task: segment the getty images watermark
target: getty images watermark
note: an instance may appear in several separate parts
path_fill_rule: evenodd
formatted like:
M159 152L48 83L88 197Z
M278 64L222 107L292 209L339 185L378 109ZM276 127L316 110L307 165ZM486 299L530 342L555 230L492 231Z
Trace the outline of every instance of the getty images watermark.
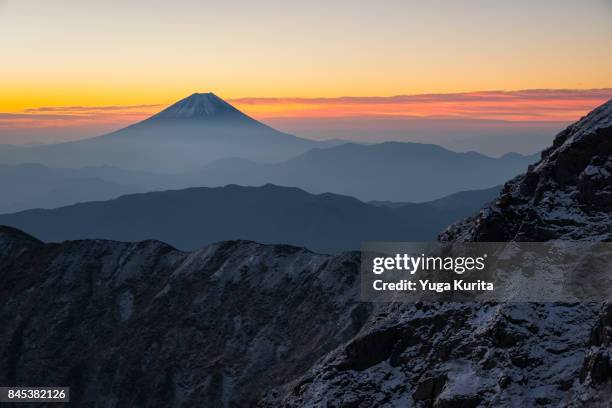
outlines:
M399 302L436 301L471 302L475 301L488 302L545 302L612 301L612 243L554 241L545 243L520 242L500 243L446 243L370 242L362 244L361 261L361 301Z

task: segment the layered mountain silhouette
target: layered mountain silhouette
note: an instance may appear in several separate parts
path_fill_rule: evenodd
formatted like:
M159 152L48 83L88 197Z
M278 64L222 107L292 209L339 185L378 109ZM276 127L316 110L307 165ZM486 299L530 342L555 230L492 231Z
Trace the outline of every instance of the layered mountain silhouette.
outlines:
M303 139L277 131L249 117L212 93L196 93L165 109L161 112L143 121L109 134L85 140L49 145L6 149L0 150L0 164L37 163L58 167L74 167L108 165L134 170L174 172L194 169L214 160L230 157L241 157L263 162L283 160L303 152L322 143Z
M479 209L484 205L494 200L502 189L501 185L486 189L463 191L459 192L434 200L425 203L443 211L453 211L462 214L472 214L475 210ZM396 208L401 207L407 203L388 201L375 201L368 202L371 204Z
M520 173L530 164L537 160L537 155L527 156L516 154L508 154L500 158L493 158L475 152L459 153L448 150L436 145L415 143L386 142L374 145L347 144L326 148L316 148L287 161L274 164L259 164L241 159L224 160L210 164L200 171L185 175L186 185L198 184L210 186L230 184L259 185L266 183L299 187L314 193L331 192L353 196L364 201L379 200L385 201L418 202L433 200L461 191L491 188Z
M397 204L393 207L368 204L353 198L330 193L314 195L296 188L280 187L268 184L261 187L244 187L233 185L216 188L194 188L123 196L115 200L83 203L51 210L29 210L13 214L0 215L0 225L7 225L21 229L46 241L58 241L91 238L100 238L124 241L155 239L165 241L180 249L191 250L213 242L235 239L245 239L265 243L280 243L304 246L312 250L327 252L358 249L363 241L373 240L386 241L421 241L434 239L437 233L448 224L472 213L487 201L468 206L458 201L456 208L451 205L441 208L428 204ZM482 193L475 192L480 198Z
M37 164L23 164L19 165L0 165L0 189L3 193L0 199L0 213L14 212L32 208L55 208L80 202L110 199L126 194L147 191L153 189L159 183L161 175L134 172L106 166L92 167L85 167L76 169L66 168L52 168Z
M0 212L16 211L34 207L49 208L95 199L110 199L126 193L205 186L221 186L229 184L256 186L268 183L302 188L312 193L335 192L368 201L373 200L409 202L429 201L460 191L489 188L522 171L536 157L510 154L495 159L478 153L457 153L435 145L397 142L371 145L324 143L303 139L280 132L249 117L212 93L195 93L147 119L112 133L86 140L33 147L8 147L0 150L0 188L8 192L0 201Z
M233 184L259 186L267 183L298 187L313 193L333 192L352 196L365 201L425 202L462 191L487 189L523 171L537 157L510 154L497 159L475 153L456 153L437 146L413 143L385 143L377 145L364 145L348 144L322 149L313 149L290 160L274 164L260 164L244 159L226 159L217 161L197 171L169 174L136 171L107 166L89 166L77 169L48 167L38 164L0 165L0 190L5 192L0 199L0 213L14 212L34 208L54 208L86 201L113 199L125 194L161 190ZM453 205L461 205L458 200L453 200ZM471 200L468 208L474 208Z

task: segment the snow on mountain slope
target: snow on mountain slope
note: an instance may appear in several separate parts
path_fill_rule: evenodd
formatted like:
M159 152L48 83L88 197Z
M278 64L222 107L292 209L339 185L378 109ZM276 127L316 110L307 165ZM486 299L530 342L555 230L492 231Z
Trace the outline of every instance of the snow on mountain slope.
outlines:
M477 216L450 227L440 235L442 240L483 241L543 241L553 239L610 241L612 236L612 101L609 101L557 135L552 146L543 152L541 161L529 168L528 172L506 183L497 201L492 205L482 210Z
M381 304L358 335L323 358L301 378L269 393L261 402L261 406L312 407L328 406L369 407L515 407L519 406L574 407L608 407L612 393L612 308L610 304L579 303L452 304L417 304ZM450 227L439 236L444 241L542 241L558 239L610 241L612 232L612 177L612 100L560 133L551 148L543 152L542 160L520 176L505 185L497 201L480 211L478 215Z
M191 118L211 116L217 113L229 111L239 112L237 109L217 96L213 93L195 93L190 96L178 102L159 113L153 116L160 118L164 117L175 118Z
M287 246L267 246L245 241L230 241L208 246L192 253L180 252L158 241L132 243L98 240L45 244L14 229L0 226L0 384L61 385L71 386L71 403L77 406L193 406L222 407L251 405L261 391L297 377L318 358L355 335L369 314L370 306L357 303L358 254L351 253L335 257L314 254L303 249Z
M255 140L259 139L261 143L273 141L279 143L302 142L306 143L311 141L280 132L250 117L213 93L195 93L171 105L160 112L144 120L100 138L128 138L137 136L152 139L160 136L164 138L171 138L177 142L186 136L199 139L216 138L230 142L234 139L250 138ZM316 145L312 141L312 146Z
M247 116L213 93L195 93L170 106L162 111L152 116L149 120L160 120L197 119L204 119L213 117L217 115L225 116L230 115L245 117Z

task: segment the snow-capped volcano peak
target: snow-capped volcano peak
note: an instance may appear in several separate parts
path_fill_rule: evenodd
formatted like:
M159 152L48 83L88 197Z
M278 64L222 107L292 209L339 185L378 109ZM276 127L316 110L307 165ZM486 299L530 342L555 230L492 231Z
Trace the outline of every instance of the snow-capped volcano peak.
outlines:
M114 132L94 139L105 143L121 139L123 144L120 149L113 147L113 156L116 150L124 152L128 144L136 153L128 155L130 164L145 150L154 151L161 149L152 159L146 159L146 165L159 166L160 162L169 163L171 167L182 168L189 157L199 164L229 157L237 157L253 159L260 161L274 161L287 158L304 152L318 143L280 132L250 117L212 93L195 93L171 105L153 116ZM156 160L159 154L163 155L165 160ZM172 152L176 155L173 159L169 158ZM127 166L122 163L121 167Z
M158 119L197 119L210 118L215 116L242 115L242 113L225 101L217 96L213 93L195 93L170 106L152 117Z

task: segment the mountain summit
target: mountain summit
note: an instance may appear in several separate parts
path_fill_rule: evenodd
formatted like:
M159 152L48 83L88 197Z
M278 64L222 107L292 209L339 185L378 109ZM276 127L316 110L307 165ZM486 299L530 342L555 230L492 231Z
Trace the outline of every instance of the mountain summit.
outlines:
M220 123L249 125L253 126L270 128L243 113L230 104L213 93L195 93L173 104L162 111L142 122L147 124L165 122L176 122L181 121L189 123L193 123L193 121L201 121L209 124Z
M113 134L123 134L126 129L130 131L144 129L149 133L151 127L174 127L179 126L184 129L188 127L196 129L200 132L202 127L212 127L232 132L238 129L251 131L264 131L268 133L282 133L250 117L210 91L209 93L195 93L171 105L160 112L142 121L120 130Z
M231 105L213 93L195 93L177 102L154 116L160 118L185 119L207 117L217 114L231 112L240 112Z

